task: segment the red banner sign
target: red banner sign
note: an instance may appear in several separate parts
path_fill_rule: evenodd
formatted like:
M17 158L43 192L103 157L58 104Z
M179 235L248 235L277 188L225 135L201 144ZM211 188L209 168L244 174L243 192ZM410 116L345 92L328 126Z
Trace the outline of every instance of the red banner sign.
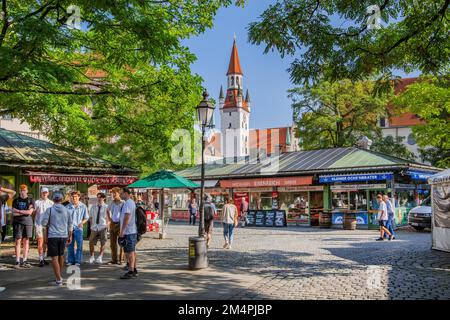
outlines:
M30 182L34 183L67 184L74 183L110 185L124 186L132 183L137 180L137 177L127 176L97 176L75 175L58 175L54 174L42 175L33 175L33 174L29 176Z
M271 178L263 178L247 179L225 180L220 180L220 188L231 188L254 187L279 186L281 187L286 186L291 186L308 185L312 184L313 176L303 176L301 177L293 177Z

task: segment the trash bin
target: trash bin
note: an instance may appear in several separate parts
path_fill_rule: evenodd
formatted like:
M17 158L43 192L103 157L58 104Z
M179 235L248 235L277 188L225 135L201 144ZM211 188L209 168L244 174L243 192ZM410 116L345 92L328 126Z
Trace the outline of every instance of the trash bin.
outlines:
M368 215L368 229L371 230L377 230L379 229L378 216L378 212L369 212Z
M208 267L208 263L206 243L206 239L203 237L189 237L189 269L200 269Z

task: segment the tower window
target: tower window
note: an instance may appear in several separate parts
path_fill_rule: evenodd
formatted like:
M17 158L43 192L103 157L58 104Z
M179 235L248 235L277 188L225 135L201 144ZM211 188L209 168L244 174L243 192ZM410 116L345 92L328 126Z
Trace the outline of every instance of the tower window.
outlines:
M386 118L385 117L381 117L380 120L380 127L386 127Z
M229 112L229 116L231 116L231 112Z
M231 128L231 123L229 123L229 127L227 128Z
M234 77L231 77L231 86L234 86Z

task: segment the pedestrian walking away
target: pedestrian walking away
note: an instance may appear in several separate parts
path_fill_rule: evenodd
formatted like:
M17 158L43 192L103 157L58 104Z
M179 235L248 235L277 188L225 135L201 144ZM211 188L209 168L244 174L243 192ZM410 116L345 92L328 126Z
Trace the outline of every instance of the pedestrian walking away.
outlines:
M41 189L41 195L40 199L35 202L36 207L34 219L35 221L35 233L37 241L38 246L39 262L39 266L42 267L49 263L44 260L46 250L46 245L44 241L44 231L42 226L41 221L42 216L46 211L49 208L53 205L53 201L48 198L49 192L48 188L45 187Z
M41 221L41 225L46 227L45 243L47 243L48 253L52 260L52 265L56 280L55 283L58 287L63 285L62 271L64 264L64 255L65 247L71 244L72 240L73 228L72 214L69 212L68 208L62 205L63 197L62 193L57 192L53 195L54 205L47 209L43 215Z
M392 240L396 239L395 228L395 219L394 217L395 213L395 209L394 204L390 200L388 195L384 195L383 197L383 201L386 203L388 216L387 224L387 228L392 235ZM385 236L383 237L386 237L386 233Z
M33 226L33 221L32 217L35 207L35 202L32 198L28 196L28 188L24 183L20 187L20 191L19 196L13 202L12 208L13 218L13 236L15 240L15 249L16 259L15 268L30 268L31 266L28 262L29 244L29 240L32 236ZM23 257L21 260L21 246L23 243Z
M83 225L87 222L89 217L87 208L85 204L80 201L80 195L81 195L79 191L72 191L71 194L71 203L67 205L67 208L72 217L73 229L73 240L68 247L68 255L67 259L68 265L81 265L82 261L83 251ZM77 248L75 253L75 244Z
M111 261L107 264L121 264L123 260L123 248L120 246L118 246L118 240L120 232L120 218L121 210L125 202L120 198L121 189L117 187L110 190L113 199L112 203L109 205L107 211L109 223L110 240L111 254ZM118 256L118 247L121 249Z
M189 204L188 208L190 217L189 222L189 224L195 225L197 212L198 212L198 206L195 198L192 198Z
M232 198L230 198L225 206L224 206L221 220L223 225L223 231L225 242L223 248L231 250L234 236L234 229L238 223L238 211L236 206L234 203Z
M137 241L136 211L136 205L132 198L131 191L127 188L123 188L122 197L125 201L121 211L120 220L120 227L119 242L121 246L122 246L127 257L128 265L128 271L119 278L123 279L129 279L133 278L137 276L136 262L136 254L135 250Z
M97 194L97 205L91 207L89 217L92 228L89 240L90 256L89 263L91 264L95 262L101 264L103 263L103 256L107 240L108 218L107 211L108 207L105 202L106 200L106 195L101 192ZM100 239L100 250L99 255L96 260L94 254L96 244Z
M10 210L9 206L8 206L7 202L15 196L16 192L13 190L6 188L5 188L0 185L0 231L1 235L0 239L0 243L4 241L6 237L8 220L8 214Z
M212 200L210 196L206 196L205 198L204 211L205 230L207 237L206 245L208 249L209 248L212 237L214 221L214 217L217 211L214 203L212 203Z
M389 237L389 241L390 240L392 239L392 235L388 229L387 230L386 226L388 219L387 206L385 202L383 200L383 196L380 194L377 195L377 200L379 204L378 212L378 218L380 229L380 237L376 240L379 241L383 241L384 239L384 233L387 233Z

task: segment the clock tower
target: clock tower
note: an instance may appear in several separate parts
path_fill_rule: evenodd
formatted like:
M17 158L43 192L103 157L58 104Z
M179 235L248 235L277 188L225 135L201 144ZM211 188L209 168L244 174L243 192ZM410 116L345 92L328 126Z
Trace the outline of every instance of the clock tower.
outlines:
M243 92L243 74L238 54L235 37L233 44L227 75L227 89L225 95L222 86L220 90L219 103L221 118L222 154L224 158L244 157L249 155L249 127L250 105L250 96L247 89L245 98Z

